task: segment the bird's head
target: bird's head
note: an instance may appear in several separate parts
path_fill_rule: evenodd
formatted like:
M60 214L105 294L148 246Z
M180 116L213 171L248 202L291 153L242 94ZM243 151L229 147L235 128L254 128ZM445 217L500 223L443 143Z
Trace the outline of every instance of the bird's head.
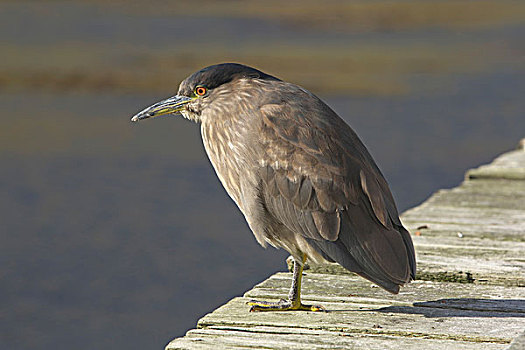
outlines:
M196 121L200 121L200 116L203 110L210 106L213 102L218 100L220 96L228 98L228 95L239 93L239 91L235 91L232 83L239 79L255 79L278 80L278 79L255 69L244 65L233 63L224 63L207 67L194 73L184 80L180 85L177 95L166 99L152 105L146 108L132 117L131 121L135 122L144 119L167 115L171 115L182 114L185 118Z

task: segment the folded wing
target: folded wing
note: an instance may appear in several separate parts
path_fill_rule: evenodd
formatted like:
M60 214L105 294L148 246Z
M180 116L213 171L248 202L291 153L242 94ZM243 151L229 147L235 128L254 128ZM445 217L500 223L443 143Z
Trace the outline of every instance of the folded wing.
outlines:
M368 152L351 128L320 100L308 105L292 106L284 102L263 105L260 109L262 123L261 138L265 146L259 160L261 181L260 196L268 213L296 234L301 235L321 254L330 261L336 261L344 267L376 283L390 292L397 293L400 287L415 277L415 259L414 250L410 236L399 220L395 203L385 180ZM291 113L299 109L301 114Z

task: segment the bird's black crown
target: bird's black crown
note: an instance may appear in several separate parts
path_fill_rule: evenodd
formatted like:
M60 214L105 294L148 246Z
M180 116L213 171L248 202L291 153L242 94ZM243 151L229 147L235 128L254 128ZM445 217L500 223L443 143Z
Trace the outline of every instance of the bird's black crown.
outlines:
M179 95L190 96L192 92L197 85L203 85L210 89L212 89L224 84L240 78L252 78L268 80L279 80L279 79L251 67L235 63L223 63L204 68L194 73L183 81L179 90Z

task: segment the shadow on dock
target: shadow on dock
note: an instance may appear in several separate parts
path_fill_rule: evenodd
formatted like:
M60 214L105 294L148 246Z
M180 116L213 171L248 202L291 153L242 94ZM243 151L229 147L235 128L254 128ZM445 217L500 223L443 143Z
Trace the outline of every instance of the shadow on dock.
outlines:
M466 298L451 298L449 299L441 299L430 301L420 302L416 302L411 306L390 306L374 310L379 312L401 314L418 314L429 318L444 317L517 317L521 318L525 317L525 299L488 299Z

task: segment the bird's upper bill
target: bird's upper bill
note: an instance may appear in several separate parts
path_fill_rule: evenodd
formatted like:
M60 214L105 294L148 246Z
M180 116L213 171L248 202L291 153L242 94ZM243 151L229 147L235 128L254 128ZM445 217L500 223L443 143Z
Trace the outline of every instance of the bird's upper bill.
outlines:
M178 114L184 107L187 103L193 100L192 98L184 96L178 95L171 97L146 108L132 117L131 120L132 122L136 122L140 120L150 118L171 114Z

